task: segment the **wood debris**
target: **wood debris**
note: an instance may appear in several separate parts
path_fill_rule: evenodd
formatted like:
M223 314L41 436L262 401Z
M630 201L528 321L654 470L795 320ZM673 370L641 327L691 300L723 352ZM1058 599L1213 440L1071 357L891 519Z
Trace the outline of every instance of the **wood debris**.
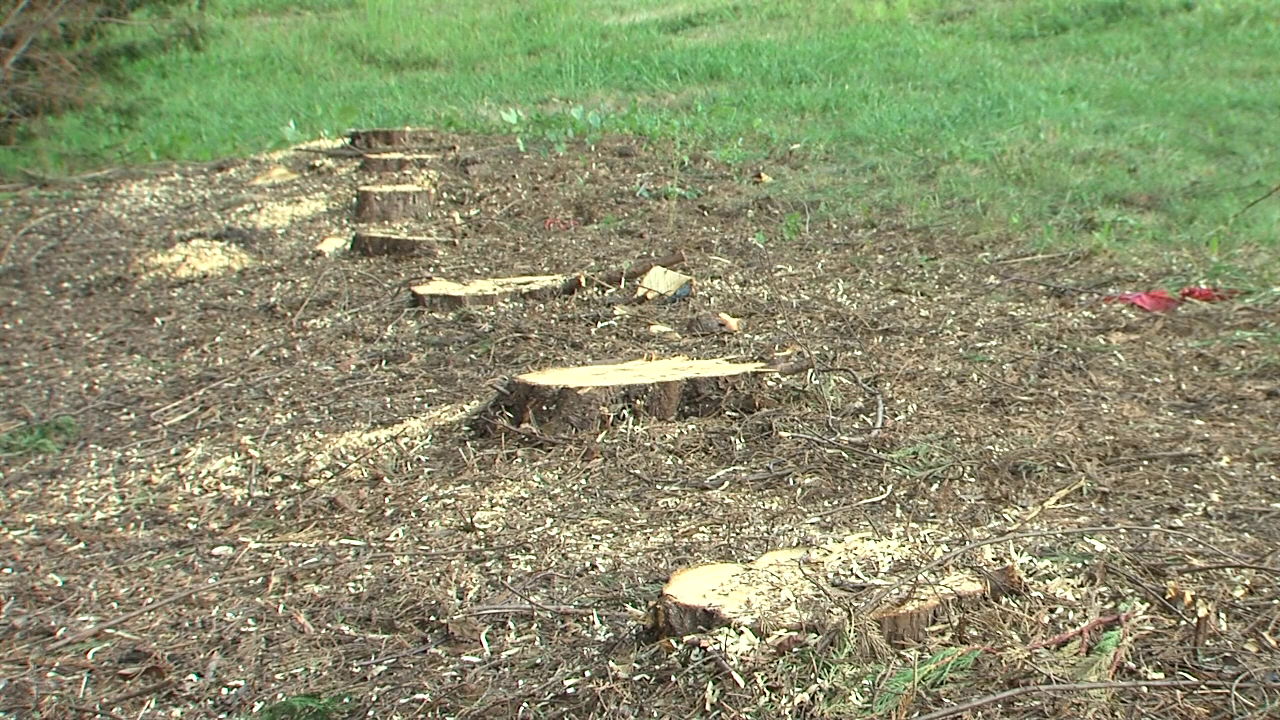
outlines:
M449 309L478 305L495 305L500 302L518 297L531 300L543 300L576 292L583 285L583 278L579 276L549 275L545 276L524 276L475 280L463 283L437 278L410 287L411 292L419 304L427 307Z
M254 178L250 182L251 185L271 185L283 183L297 178L299 175L282 166L277 166L272 167Z
M661 298L669 302L686 298L692 295L694 278L668 269L659 265L653 265L639 281L635 296L636 301L650 301Z
M318 255L326 257L331 257L343 253L349 249L352 243L349 237L342 235L332 235L324 238L314 247L314 252Z
M697 314L686 323L686 332L692 335L708 335L741 332L741 320L726 313L716 313L706 312Z

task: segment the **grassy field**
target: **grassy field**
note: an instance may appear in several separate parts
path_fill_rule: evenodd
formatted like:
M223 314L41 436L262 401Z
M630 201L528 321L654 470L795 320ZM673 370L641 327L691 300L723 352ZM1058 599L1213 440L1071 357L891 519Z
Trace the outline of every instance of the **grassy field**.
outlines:
M1236 213L1280 181L1280 4L1267 0L535 0L487 3L470 0L391 0L287 2L283 0L213 0L202 14L191 16L189 40L145 53L100 88L101 101L91 109L51 121L23 146L0 150L0 170L68 171L152 160L196 160L254 152L360 125L427 124L451 129L510 132L531 149L553 149L567 138L614 132L636 133L767 167L770 156L791 151L806 159L808 171L779 186L822 198L843 212L902 211L919 222L944 223L1031 241L1113 243L1203 251L1206 258L1269 257L1280 236L1280 197ZM121 28L119 39L145 42L152 31L146 25Z

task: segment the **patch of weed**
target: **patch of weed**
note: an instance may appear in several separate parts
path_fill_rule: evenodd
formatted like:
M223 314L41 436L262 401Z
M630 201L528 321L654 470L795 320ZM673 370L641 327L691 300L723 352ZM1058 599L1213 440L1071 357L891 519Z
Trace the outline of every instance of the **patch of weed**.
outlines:
M73 417L61 416L48 421L20 426L0 435L0 457L12 457L30 454L39 455L55 454L78 435L78 426Z
M899 668L890 675L872 702L872 714L878 716L894 716L920 689L936 689L971 668L982 651L958 648L945 648L916 666Z
M339 697L327 697L312 695L298 695L268 706L254 714L254 720L333 720L345 716L353 699L347 696Z

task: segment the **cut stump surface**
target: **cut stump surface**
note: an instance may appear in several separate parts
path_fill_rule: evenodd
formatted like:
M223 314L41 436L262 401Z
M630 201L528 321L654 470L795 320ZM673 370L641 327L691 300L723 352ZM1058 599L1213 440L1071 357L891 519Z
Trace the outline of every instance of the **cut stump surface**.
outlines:
M726 626L747 627L762 636L780 630L795 630L837 619L842 611L832 600L844 594L841 579L846 576L864 579L869 576L887 585L895 580L897 557L902 551L895 542L855 537L815 548L791 548L772 551L747 564L721 563L686 568L673 574L650 613L649 631L656 636L682 636ZM1014 568L1005 568L992 575L1006 577L999 588L990 588L979 578L961 573L930 582L904 583L905 593L871 615L888 642L919 641L944 612L961 610L966 603L1000 594L1001 590L1016 584Z
M530 426L538 432L549 435L601 431L628 417L661 420L706 416L725 411L752 412L760 407L761 377L773 369L765 363L734 363L722 359L702 360L678 357L660 360L638 360L616 364L556 368L515 376L480 417L496 423L513 427Z

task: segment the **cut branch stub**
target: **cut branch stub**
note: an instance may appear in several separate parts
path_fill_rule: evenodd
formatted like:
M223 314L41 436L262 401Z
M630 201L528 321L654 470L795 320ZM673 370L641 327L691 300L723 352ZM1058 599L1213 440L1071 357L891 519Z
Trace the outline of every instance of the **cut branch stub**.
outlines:
M762 637L778 630L800 630L807 626L835 622L844 610L833 600L842 593L839 580L845 576L863 577L878 568L893 568L907 551L897 541L854 537L815 548L791 548L770 552L748 564L724 563L685 568L673 574L648 616L648 631L652 637L682 636L726 626L747 627ZM962 610L967 604L1000 594L990 590L976 577L957 573L943 579L907 585L907 594L871 615L887 641L897 643L922 640L930 626L945 612ZM1016 576L1016 570L1009 566L996 573ZM894 578L879 578L887 583Z
M683 250L679 249L659 258L639 260L626 269L612 271L600 276L600 282L606 285L617 286L625 281L641 277L656 265L668 268L676 267L686 262L686 256Z
M576 292L583 285L583 277L555 275L551 276L527 276L486 279L460 283L442 279L434 279L410 287L411 292L419 304L430 308L452 309L476 305L495 305L500 302L518 297L531 300L543 300Z
M354 130L350 131L347 136L349 142L353 147L364 150L376 150L386 148L401 148L430 145L435 140L433 132L425 128L402 127L400 128L378 128Z
M627 418L664 420L707 416L730 410L742 413L753 412L761 407L762 376L773 369L765 363L734 363L723 359L701 360L680 357L658 360L638 360L616 364L557 368L514 376L472 425L481 433L493 428L531 426L536 432L548 435L596 433Z
M403 185L380 185L362 186L357 189L356 220L362 223L392 222L411 219L422 219L430 216L434 197L434 189L418 185L405 184Z
M372 232L356 232L351 241L350 248L352 252L367 256L398 256L431 255L437 254L436 242L433 238Z
M419 169L427 167L430 162L438 159L439 155L424 153L384 152L365 154L359 167L363 171L373 173L393 173Z

